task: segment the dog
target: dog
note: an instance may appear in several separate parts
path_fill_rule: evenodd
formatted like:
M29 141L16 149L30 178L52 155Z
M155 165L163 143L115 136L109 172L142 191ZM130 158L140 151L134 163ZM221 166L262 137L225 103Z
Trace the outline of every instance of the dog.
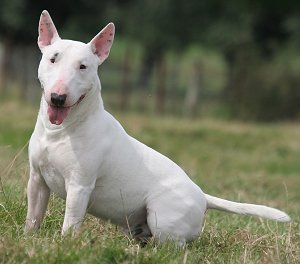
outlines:
M47 207L50 191L66 200L65 214L62 229L62 234L78 232L86 212L103 219L108 219L113 223L120 226L135 238L144 242L152 238L160 242L173 241L179 245L183 245L197 238L201 233L204 219L207 209L216 209L238 214L256 216L279 221L289 221L290 217L284 212L266 206L233 202L205 194L186 174L178 165L163 155L128 135L118 121L104 109L101 93L101 86L97 71L99 65L103 63L108 56L113 42L115 31L114 23L110 23L87 44L77 41L61 39L48 12L44 10L40 16L38 46L43 54L37 71L43 92L36 124L29 145L30 174L27 188L28 208L25 230L34 230L40 227Z

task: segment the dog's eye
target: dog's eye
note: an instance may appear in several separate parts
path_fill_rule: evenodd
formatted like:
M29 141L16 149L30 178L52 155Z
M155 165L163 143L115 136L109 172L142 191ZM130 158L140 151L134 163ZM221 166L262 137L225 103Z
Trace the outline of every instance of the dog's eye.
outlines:
M58 57L58 52L56 52L50 60L51 63L55 63L56 61L57 55Z
M79 68L82 70L87 68L87 66L83 64L81 64Z

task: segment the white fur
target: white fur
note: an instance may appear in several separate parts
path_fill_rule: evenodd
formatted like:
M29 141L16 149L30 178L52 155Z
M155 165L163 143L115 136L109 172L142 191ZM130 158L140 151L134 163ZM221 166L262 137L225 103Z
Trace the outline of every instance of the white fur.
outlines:
M29 144L30 176L28 184L28 212L25 225L28 230L38 228L46 211L50 190L67 200L62 234L71 229L78 230L87 211L95 216L110 220L114 223L121 226L134 236L142 240L152 236L161 241L171 239L181 244L194 239L200 234L206 210L212 208L242 214L254 215L281 221L289 221L289 217L281 211L264 206L235 203L207 195L194 183L179 166L166 157L128 135L116 119L104 110L100 89L100 83L97 73L97 67L107 58L113 39L103 41L103 34L107 34L113 38L114 27L111 23L105 28L88 44L69 40L61 40L47 11L43 11L40 22L39 46L43 54L39 68L39 78L44 90L36 125ZM66 106L70 106L69 114L60 125L52 124L47 113L53 92L67 94ZM85 70L78 69L81 64L88 66ZM56 54L55 63L48 62Z

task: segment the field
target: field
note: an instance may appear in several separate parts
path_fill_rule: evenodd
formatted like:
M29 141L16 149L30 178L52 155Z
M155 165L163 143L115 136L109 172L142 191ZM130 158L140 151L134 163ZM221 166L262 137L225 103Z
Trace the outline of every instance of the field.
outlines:
M183 249L175 246L171 243L160 245L153 242L143 248L129 237L124 236L116 226L87 215L80 234L75 238L59 236L64 214L64 202L52 195L46 217L40 231L34 234L25 234L23 229L27 206L26 197L26 183L28 178L27 151L26 144L34 126L37 108L10 101L0 103L0 263L300 263L300 125L295 123L258 124L204 119L199 120L179 119L172 117L144 116L137 114L115 114L130 134L166 155L182 166L196 183L207 193L221 197L245 202L260 203L280 208L290 214L293 220L291 223L278 223L250 217L245 217L214 211L207 212L203 235Z

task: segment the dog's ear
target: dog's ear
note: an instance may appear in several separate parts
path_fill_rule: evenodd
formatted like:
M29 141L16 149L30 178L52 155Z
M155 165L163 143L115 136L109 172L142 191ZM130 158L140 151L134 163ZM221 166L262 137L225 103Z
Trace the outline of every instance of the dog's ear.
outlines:
M103 63L104 61L108 56L113 42L115 31L115 27L113 23L109 23L106 27L101 30L101 32L96 35L89 43L91 47L93 53L98 56L99 60L100 60L99 65Z
M38 41L38 45L41 50L42 51L44 47L45 47L52 44L57 40L60 39L54 24L48 12L49 11L44 10L41 14L40 18L38 31L39 33Z

